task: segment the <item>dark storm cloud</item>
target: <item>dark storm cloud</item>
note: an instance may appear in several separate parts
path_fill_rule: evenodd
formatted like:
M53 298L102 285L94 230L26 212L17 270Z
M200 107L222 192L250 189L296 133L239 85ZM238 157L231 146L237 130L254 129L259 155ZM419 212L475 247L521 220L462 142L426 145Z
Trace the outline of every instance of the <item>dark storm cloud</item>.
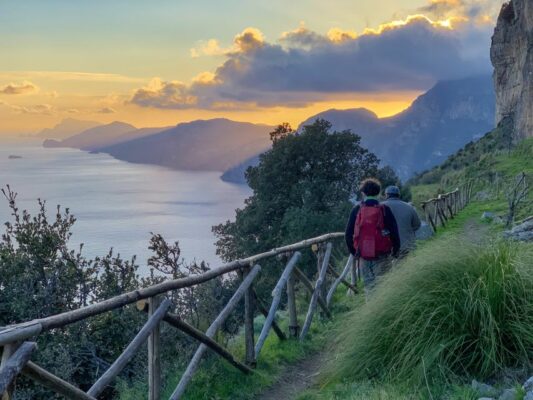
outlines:
M489 72L488 50L481 54L472 41L463 42L476 27L464 25L455 29L431 21L424 17L415 17L402 24L385 25L375 32L368 32L357 37L336 35L337 39L301 28L283 35L279 43L267 43L258 30L248 30L236 37L233 51L227 51L225 62L207 79L198 80L190 85L177 82L163 82L140 89L132 97L131 102L143 106L166 108L182 108L195 107L204 108L229 107L247 103L265 106L283 105L288 106L319 100L321 96L338 93L385 92L408 90L424 90L440 79L452 79ZM468 57L476 51L484 56Z

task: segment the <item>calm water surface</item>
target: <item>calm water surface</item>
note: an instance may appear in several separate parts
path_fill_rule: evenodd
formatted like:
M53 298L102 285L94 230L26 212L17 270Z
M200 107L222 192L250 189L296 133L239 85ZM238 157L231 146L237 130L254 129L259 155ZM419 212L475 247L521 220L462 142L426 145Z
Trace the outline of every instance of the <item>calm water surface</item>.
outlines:
M215 255L214 238L211 232L211 226L234 217L234 209L242 206L244 199L250 195L250 189L244 186L229 184L219 180L219 172L191 172L175 171L153 166L131 164L116 160L106 154L93 154L71 149L43 149L40 143L0 140L0 186L10 185L18 194L19 207L34 212L37 208L36 199L46 199L51 216L57 203L69 208L77 218L71 243L72 248L84 242L84 255L91 257L105 254L111 246L124 257L138 256L141 272L146 272L146 261L150 254L148 247L150 232L161 233L168 240L179 240L182 250L182 254L186 260L204 260L215 266L221 260ZM0 223L10 220L7 202L0 198ZM19 155L22 159L9 159L9 155Z

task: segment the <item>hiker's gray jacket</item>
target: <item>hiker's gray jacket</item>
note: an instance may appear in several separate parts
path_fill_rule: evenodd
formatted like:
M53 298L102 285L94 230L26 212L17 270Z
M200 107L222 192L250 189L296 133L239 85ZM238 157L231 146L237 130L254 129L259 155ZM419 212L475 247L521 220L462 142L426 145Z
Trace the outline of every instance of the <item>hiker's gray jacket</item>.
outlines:
M414 207L407 203L397 198L390 198L382 203L388 206L391 210L396 220L400 238L401 248L402 251L414 249L416 240L415 231L419 229L421 225L420 219Z

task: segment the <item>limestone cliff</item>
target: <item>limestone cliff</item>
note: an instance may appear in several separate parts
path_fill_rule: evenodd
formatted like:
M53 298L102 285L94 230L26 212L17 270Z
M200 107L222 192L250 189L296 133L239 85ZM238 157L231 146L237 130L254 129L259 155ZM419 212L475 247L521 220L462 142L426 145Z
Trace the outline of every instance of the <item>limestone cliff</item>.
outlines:
M492 40L491 53L491 58L494 69L494 79L496 94L496 124L506 117L512 117L514 121L514 135L516 139L533 136L533 0L511 0L502 7Z

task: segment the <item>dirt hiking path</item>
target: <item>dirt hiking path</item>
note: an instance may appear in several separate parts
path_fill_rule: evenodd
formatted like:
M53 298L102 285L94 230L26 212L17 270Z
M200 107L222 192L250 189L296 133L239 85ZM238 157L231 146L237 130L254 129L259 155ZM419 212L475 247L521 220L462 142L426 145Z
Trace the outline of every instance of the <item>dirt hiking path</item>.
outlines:
M321 368L325 359L324 353L315 353L293 365L290 365L285 368L276 382L257 397L257 400L291 400L317 382Z

